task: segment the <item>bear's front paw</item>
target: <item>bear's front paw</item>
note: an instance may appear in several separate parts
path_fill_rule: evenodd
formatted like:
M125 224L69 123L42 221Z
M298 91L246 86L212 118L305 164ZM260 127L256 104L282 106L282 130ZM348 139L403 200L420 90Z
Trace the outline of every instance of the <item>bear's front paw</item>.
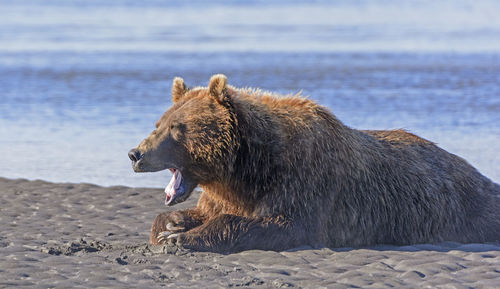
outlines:
M165 231L158 233L157 238L157 243L160 244L170 244L181 246L181 237L182 233L174 233L174 231L167 230L169 231Z
M179 212L173 212L171 213L164 213L157 216L154 222L151 230L150 243L154 245L165 244L167 239L170 235L186 231L186 228L184 224L184 216Z
M161 236L158 237L161 239L162 244L166 244L178 247L179 248L191 250L198 250L202 251L206 250L205 246L201 245L204 243L200 239L198 234L193 234L188 232L186 233L172 233L162 232Z
M162 243L172 245L174 245L178 247L182 247L183 233L171 233L163 232L161 233L166 233L161 236L160 235L159 240L161 237Z

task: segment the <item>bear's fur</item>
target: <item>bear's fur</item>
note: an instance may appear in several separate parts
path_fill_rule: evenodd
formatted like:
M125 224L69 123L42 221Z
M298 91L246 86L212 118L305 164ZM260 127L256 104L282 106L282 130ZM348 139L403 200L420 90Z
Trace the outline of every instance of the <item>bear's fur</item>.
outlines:
M251 89L238 89L228 85L225 75L216 75L211 78L208 88L200 87L188 89L181 78L175 78L172 90L173 105L156 124L157 129L134 150L134 170L139 171L154 171L169 168L179 169L187 190L178 200L183 201L198 184L203 190L196 208L160 214L153 223L150 240L152 244L171 242L197 250L221 252L235 252L249 249L282 250L304 245L337 247L382 244L409 244L446 241L467 242L500 241L500 187L481 174L464 160L440 148L433 143L403 130L381 131L360 131L345 126L326 108L298 95L285 97Z

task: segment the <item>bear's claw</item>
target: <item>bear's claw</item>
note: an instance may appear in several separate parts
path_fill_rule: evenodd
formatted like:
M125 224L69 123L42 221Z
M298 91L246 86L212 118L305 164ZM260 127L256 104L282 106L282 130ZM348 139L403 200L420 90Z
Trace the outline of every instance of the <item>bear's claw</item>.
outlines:
M181 238L182 234L180 233L175 233L173 234L169 234L169 236L167 236L167 240L166 241L168 244L175 245L179 247L183 246L182 245Z
M168 238L172 233L171 231L164 231L159 233L158 232L157 239L158 243L161 244L166 242Z
M176 232L180 231L184 231L185 229L185 227L181 226L176 226L174 223L170 222L166 225L166 229L169 231Z
M168 222L166 226L166 231L159 232L156 237L159 244L169 243L173 244L177 243L177 238L178 240L179 233L185 231L185 227L177 225L172 222Z
M175 240L175 238L176 238L180 235L178 234L168 234L170 235L166 238L170 240L170 239Z

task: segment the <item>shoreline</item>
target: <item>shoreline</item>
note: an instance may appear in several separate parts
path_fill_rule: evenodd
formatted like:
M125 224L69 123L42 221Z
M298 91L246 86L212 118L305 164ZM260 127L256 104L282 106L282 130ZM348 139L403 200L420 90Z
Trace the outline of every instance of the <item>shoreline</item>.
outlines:
M0 217L3 225L0 241L1 274L0 287L22 286L33 287L140 287L144 288L169 287L180 288L198 286L210 288L225 287L278 288L290 287L299 288L347 288L356 286L364 288L383 287L411 288L429 286L491 288L500 286L500 244L462 244L450 242L407 246L380 246L359 249L351 248L316 248L304 247L282 252L254 250L228 255L188 251L167 246L148 246L149 230L155 216L163 211L180 209L196 205L198 195L193 194L187 201L171 208L163 205L163 189L143 188L131 188L123 186L103 187L91 184L53 183L40 180L8 179L0 177L0 194L2 206Z

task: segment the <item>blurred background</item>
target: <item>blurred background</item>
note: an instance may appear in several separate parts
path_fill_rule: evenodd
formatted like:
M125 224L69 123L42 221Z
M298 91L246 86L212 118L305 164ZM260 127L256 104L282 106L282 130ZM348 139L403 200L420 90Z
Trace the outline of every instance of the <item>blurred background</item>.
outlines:
M171 175L167 172L134 174L126 153L154 129L154 123L170 105L170 89L173 76L182 76L190 86L206 85L212 73L225 73L231 85L257 87L283 93L294 93L299 91L331 109L346 125L361 129L388 129L403 128L435 142L446 150L461 156L494 181L500 181L500 1L465 0L435 1L374 0L370 1L236 1L181 1L15 0L0 0L0 153L0 177L38 179L59 182L86 182L105 185L164 187Z

